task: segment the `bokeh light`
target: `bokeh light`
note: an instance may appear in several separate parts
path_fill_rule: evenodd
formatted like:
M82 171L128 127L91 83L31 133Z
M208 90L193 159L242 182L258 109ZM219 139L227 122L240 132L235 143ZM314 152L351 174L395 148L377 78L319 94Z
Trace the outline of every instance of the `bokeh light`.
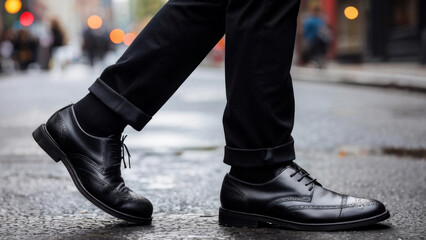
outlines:
M346 17L347 18L351 20L355 19L357 18L359 14L358 9L352 6L349 6L345 8L344 13Z
M124 39L124 35L125 35L123 30L119 29L116 29L112 30L110 34L110 38L113 43L118 44L122 43Z
M125 45L130 46L132 42L133 42L136 37L136 34L131 32L132 33L128 33L124 35L124 37L123 41Z
M22 4L20 0L7 0L4 5L7 12L11 14L15 14L15 13L19 12L22 6Z
M34 17L32 13L28 12L25 12L21 14L20 19L20 23L24 26L30 26L34 21Z
M89 17L87 22L88 26L92 29L98 29L102 26L103 22L102 18L100 16L96 15L93 15Z

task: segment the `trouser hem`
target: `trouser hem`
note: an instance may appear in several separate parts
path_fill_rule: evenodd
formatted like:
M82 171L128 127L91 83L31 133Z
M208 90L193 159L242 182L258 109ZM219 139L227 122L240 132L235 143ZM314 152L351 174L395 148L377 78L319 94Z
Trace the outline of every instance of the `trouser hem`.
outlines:
M142 130L142 129L151 119L153 117L145 113L109 86L99 78L89 87L89 91L93 94L104 104L123 119L129 125L138 131Z
M295 159L294 140L291 138L290 142L271 148L249 149L233 148L225 145L224 163L236 167L242 167L251 168L278 165L281 163L289 162Z

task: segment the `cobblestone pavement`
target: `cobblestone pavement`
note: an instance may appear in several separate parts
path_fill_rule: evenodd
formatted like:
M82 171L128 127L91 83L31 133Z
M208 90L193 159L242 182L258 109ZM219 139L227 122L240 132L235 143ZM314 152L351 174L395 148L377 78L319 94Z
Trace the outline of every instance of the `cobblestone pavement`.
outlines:
M328 232L304 232L273 228L250 229L221 227L217 223L220 184L228 168L222 161L224 143L221 117L225 103L223 73L221 69L199 68L172 98L141 133L126 128L127 142L132 154L132 168L123 170L124 177L131 188L149 198L154 204L153 226L137 226L113 218L94 207L79 194L61 163L56 164L38 148L31 137L32 130L47 119L55 110L64 105L77 100L85 94L96 73L77 65L70 68L62 76L57 73L37 73L0 77L0 192L0 239L280 239L425 239L426 165L425 157L426 141L426 96L421 94L394 90L302 82L295 82L297 112L294 133L296 144L298 163L304 167L325 186L340 192L378 199L385 203L392 215L390 219L370 227L348 231Z

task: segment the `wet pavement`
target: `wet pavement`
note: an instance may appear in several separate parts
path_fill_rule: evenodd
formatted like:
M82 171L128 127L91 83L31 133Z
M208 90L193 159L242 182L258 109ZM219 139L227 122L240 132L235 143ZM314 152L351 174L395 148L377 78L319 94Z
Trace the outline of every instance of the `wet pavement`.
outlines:
M368 228L334 232L305 232L268 228L254 229L221 227L217 223L220 184L224 175L229 168L222 163L224 141L221 120L225 102L224 75L222 69L198 68L141 133L136 132L129 128L124 132L129 135L126 141L132 155L132 168L123 170L124 179L131 188L149 198L154 205L153 224L145 227L133 225L113 218L94 207L78 193L62 164L55 164L45 153L41 151L31 137L32 130L45 121L55 110L84 96L88 87L99 71L92 71L83 66L75 65L63 72L20 74L0 78L0 154L0 239L241 239L423 239L426 234L425 225L426 173L426 94L397 90L295 81L296 105L296 122L294 132L298 163L304 167L325 186L333 190L363 197L370 197L383 201L391 212L392 218Z

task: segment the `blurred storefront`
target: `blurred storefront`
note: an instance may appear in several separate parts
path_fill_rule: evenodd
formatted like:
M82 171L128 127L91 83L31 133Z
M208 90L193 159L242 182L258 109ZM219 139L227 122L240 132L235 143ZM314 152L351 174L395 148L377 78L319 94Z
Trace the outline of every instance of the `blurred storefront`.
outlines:
M370 0L370 17L371 27L368 41L370 47L371 55L376 58L386 60L406 60L417 61L422 58L420 49L424 48L425 41L424 36L426 29L426 2L422 0Z
M308 0L302 1L301 12L301 22L312 10L315 6L319 6L322 10L324 19L333 33L333 42L330 47L328 57L336 60L340 62L386 62L397 61L426 62L426 1L417 0ZM348 7L352 7L357 11L354 13L348 12ZM347 16L351 14L354 16Z

